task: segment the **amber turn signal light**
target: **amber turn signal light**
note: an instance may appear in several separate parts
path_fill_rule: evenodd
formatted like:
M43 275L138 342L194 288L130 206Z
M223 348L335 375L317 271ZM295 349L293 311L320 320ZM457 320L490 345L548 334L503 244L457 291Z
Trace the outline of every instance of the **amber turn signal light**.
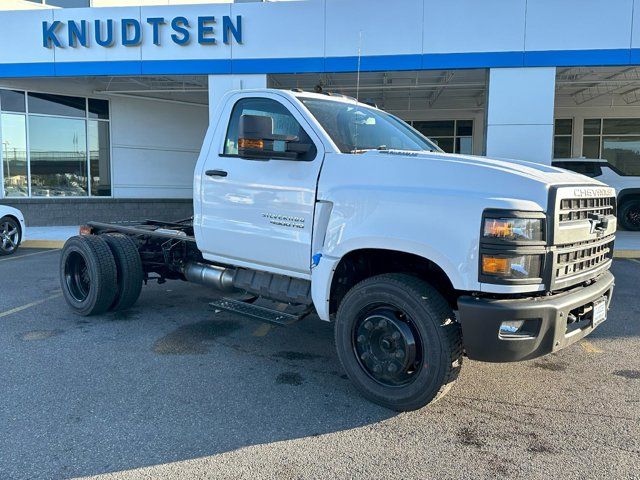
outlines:
M248 149L252 149L263 150L264 148L264 144L263 140L249 139L241 138L238 140L238 144L239 148Z
M503 275L509 275L511 268L509 259L505 258L500 258L491 256L483 255L482 260L482 269L484 274Z

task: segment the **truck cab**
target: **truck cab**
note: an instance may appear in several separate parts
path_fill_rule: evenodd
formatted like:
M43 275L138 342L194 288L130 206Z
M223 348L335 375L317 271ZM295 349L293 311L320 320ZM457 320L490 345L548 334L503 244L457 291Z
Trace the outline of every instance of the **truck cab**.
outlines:
M188 222L160 225L150 223L136 227L90 223L73 243L62 255L63 291L70 305L83 315L109 309L109 291L99 305L80 306L73 294L78 258L100 247L100 238L116 234L137 261L133 285L150 278L187 280L227 290L242 291L290 306L301 306L325 321L334 321L337 354L349 378L367 399L396 410L414 410L440 398L454 383L464 356L486 362L524 361L565 348L594 330L605 319L615 283L610 271L616 227L616 199L614 189L588 177L554 167L521 161L446 154L428 139L393 115L344 96L263 89L231 92L221 99L209 128L194 173L194 218ZM129 261L116 260L116 299L127 293L118 278L128 278ZM117 307L125 308L137 299L138 291ZM123 258L108 237L112 255ZM92 243L82 255L81 241Z

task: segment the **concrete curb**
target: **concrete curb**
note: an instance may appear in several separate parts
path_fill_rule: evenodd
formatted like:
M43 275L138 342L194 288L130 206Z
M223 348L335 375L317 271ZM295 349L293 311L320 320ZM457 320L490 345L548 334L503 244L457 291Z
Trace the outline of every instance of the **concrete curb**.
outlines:
M640 259L640 250L614 250L614 258L633 259Z
M54 240L26 240L20 244L20 248L29 249L58 249L63 247L66 241Z

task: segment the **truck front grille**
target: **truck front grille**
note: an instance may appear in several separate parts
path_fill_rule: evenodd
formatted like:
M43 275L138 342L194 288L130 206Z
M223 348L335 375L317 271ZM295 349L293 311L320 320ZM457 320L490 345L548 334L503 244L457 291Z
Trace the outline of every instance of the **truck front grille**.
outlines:
M585 242L575 245L570 245L564 247L556 253L555 270L555 275L556 281L563 281L597 269L611 260L613 256L613 238L606 238L608 239Z
M616 193L614 189L603 185L577 185L551 188L551 203L554 213L550 231L550 237L552 248L550 254L550 290L559 290L594 278L611 265L616 227Z
M589 219L591 214L608 215L616 215L616 201L615 197L601 197L599 198L574 198L561 200L560 206L559 219L561 223L579 220L584 220Z

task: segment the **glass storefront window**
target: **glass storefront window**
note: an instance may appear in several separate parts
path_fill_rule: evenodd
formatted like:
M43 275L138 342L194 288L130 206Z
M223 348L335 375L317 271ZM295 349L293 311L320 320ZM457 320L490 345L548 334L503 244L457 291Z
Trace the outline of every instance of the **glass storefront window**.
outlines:
M86 99L82 97L74 97L59 95L36 93L30 92L28 95L28 101L29 113L34 114L41 114L59 116L82 117L86 117Z
M602 142L602 157L617 168L618 170L626 175L632 175L636 176L640 175L640 136L626 136L622 137L612 136L604 136Z
M640 175L640 118L611 119L586 119L584 123L583 144L583 156L590 158L601 158L607 161L617 169L622 175Z
M2 143L0 154L4 183L0 189L0 196L11 197L25 196L44 197L111 196L110 147L110 108L107 100L4 89L0 89L0 139Z
M629 119L603 119L603 129L602 131L603 135L638 135L640 132L640 119L631 118Z
M588 158L596 159L600 158L600 136L594 137L589 137L585 136L583 139L583 157Z
M473 154L473 120L440 120L436 121L413 121L411 125L439 146L444 151L448 153Z
M89 99L88 102L89 118L96 119L100 119L109 120L109 102L105 100L93 99Z
M572 155L572 141L573 119L556 119L554 127L554 158L570 158Z
M111 183L109 137L109 122L89 121L88 128L89 151L91 183L91 196L111 196Z
M79 196L87 196L87 156L86 121L78 119L33 116L29 118L31 181L32 196L58 197Z
M18 112L23 113L26 111L25 102L25 93L20 91L6 90L0 90L0 109L4 112Z
M584 122L584 135L601 135L601 119L585 119Z
M2 166L4 174L4 192L6 197L28 197L27 145L26 134L26 116L21 114L15 114L3 113L1 117L1 123L0 127L2 135Z

